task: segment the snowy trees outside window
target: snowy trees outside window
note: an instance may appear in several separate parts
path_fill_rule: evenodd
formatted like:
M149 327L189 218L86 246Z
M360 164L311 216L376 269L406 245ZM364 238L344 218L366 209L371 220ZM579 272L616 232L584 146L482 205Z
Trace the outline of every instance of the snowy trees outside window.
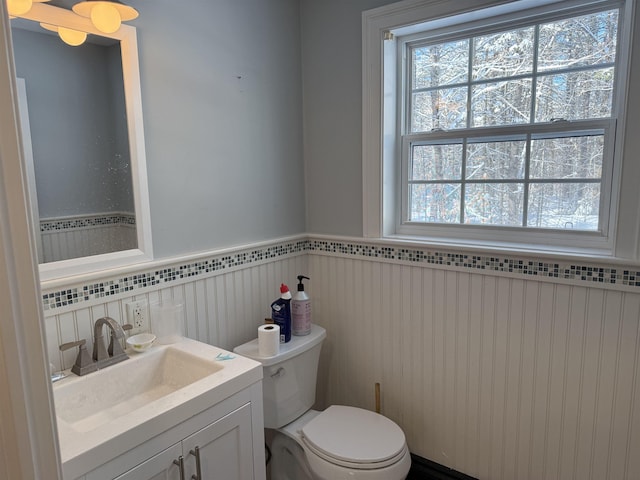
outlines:
M415 40L405 43L405 116L403 122L404 194L406 199L403 217L406 222L599 231L602 219L602 197L615 134L615 111L614 107L619 14L618 8L579 14L573 18L557 18L507 29L485 28L462 36L449 35Z

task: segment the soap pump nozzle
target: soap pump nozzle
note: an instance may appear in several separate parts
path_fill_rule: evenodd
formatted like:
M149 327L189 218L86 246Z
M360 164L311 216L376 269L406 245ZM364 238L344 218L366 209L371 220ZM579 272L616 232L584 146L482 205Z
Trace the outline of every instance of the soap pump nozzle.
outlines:
M304 279L310 280L310 278L302 275L298 275L297 278L299 283L298 283L297 287L297 291L304 291L304 287L303 280Z

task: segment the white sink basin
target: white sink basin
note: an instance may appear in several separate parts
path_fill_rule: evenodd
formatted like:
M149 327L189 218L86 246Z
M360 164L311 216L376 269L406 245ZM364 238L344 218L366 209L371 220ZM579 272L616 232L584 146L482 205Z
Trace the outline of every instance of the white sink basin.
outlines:
M172 393L219 371L225 367L222 363L204 359L179 349L169 347L138 354L132 353L130 359L86 376L83 382L69 382L54 389L56 410L59 419L78 432L86 432L100 427Z
M153 346L145 353L128 352L130 358L122 362L80 377L73 374L53 384L53 392L62 465L65 478L73 478L96 467L179 424L262 379L262 366L258 362L188 338L174 344Z

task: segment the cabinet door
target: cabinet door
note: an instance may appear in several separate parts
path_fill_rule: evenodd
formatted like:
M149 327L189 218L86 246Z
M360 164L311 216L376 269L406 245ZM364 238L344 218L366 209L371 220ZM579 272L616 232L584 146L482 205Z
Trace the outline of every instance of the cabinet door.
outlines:
M172 461L178 460L182 453L182 448L180 443L171 447L150 458L139 465L121 475L116 477L115 480L180 480L180 476L179 467Z
M251 422L251 404L246 404L183 440L183 454L187 465L185 478L190 479L196 472L196 446L199 454L201 471L200 480L254 480L253 464L254 465Z

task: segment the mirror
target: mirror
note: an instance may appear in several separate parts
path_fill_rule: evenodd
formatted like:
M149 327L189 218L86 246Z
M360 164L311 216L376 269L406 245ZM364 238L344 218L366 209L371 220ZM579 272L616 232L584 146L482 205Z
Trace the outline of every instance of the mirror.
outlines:
M37 207L39 222L38 251L39 264L137 248L136 229L130 166L130 160L119 41L103 45L87 42L72 49L56 37L42 31L14 28L13 33L16 72L19 78L20 115L25 123L24 133L29 127L36 197L33 206Z
M32 10L22 18L12 20L15 64L18 80L23 140L33 208L41 279L45 280L143 261L151 258L151 243L136 37L135 27L124 25L114 34L106 35L95 30L89 20L78 16L68 10L49 5L34 3ZM88 32L87 41L78 47L67 46L56 34L40 28L40 22Z

